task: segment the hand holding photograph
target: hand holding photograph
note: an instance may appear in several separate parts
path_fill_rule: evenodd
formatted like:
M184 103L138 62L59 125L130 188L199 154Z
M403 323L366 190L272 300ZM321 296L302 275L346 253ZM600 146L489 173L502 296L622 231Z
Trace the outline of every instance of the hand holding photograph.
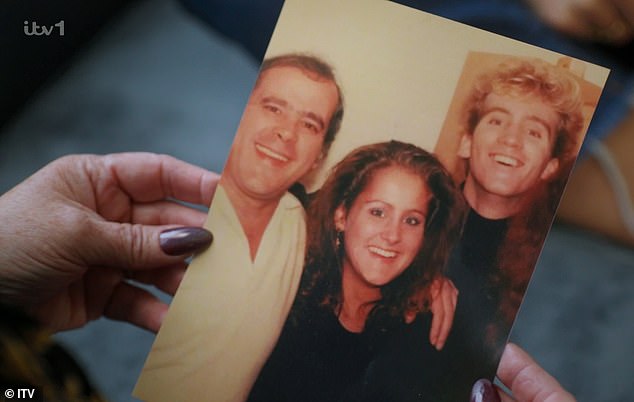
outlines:
M149 401L467 401L474 381L493 377L565 185L608 73L607 69L386 1L348 0L286 0L241 121L205 226L214 233L215 244L194 259L178 290L136 386L134 396Z

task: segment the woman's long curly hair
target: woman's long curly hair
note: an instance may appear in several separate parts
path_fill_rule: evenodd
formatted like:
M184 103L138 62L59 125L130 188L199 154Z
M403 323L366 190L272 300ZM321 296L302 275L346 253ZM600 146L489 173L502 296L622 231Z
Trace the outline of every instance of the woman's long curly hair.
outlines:
M390 167L400 167L421 177L431 195L428 202L423 243L412 263L396 278L381 288L381 299L376 301L368 317L365 327L376 324L381 327L402 320L406 312L418 308L413 301L414 296L426 291L431 281L444 271L451 249L461 232L465 208L462 193L455 185L450 175L434 155L416 146L397 141L390 141L361 147L349 154L333 168L328 178L308 207L308 236L305 266L295 311L301 315L304 308L312 308L316 305L336 311L342 302L342 263L345 252L335 226L335 212L340 205L348 212L356 199L371 181L377 171Z

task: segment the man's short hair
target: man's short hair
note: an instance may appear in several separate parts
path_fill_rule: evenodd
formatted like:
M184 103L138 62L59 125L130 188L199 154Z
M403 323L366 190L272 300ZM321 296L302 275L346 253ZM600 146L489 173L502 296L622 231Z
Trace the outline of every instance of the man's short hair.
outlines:
M338 99L335 111L331 118L326 131L322 148L322 155L326 155L340 128L344 113L343 98L342 92L335 76L333 68L326 62L315 56L307 54L297 53L291 53L265 59L261 65L260 72L256 81L255 88L259 83L260 79L267 70L279 67L293 67L299 69L308 75L312 79L332 82L336 86Z
M482 117L485 99L491 92L500 95L522 96L533 95L552 107L560 116L559 125L556 130L552 156L563 162L575 157L577 141L583 126L581 91L578 83L569 73L562 69L538 59L527 59L509 58L494 69L478 77L465 104L465 123L467 134L471 135Z

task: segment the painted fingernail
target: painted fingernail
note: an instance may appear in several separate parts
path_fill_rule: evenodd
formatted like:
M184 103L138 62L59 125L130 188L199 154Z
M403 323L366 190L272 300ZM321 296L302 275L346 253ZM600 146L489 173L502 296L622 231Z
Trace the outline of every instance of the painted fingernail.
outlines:
M495 388L491 382L487 379L481 379L476 381L472 388L470 402L502 402Z
M165 254L174 256L190 254L205 248L209 246L213 240L213 235L205 229L197 227L183 227L181 228L169 229L161 232L159 237L160 243L160 247Z

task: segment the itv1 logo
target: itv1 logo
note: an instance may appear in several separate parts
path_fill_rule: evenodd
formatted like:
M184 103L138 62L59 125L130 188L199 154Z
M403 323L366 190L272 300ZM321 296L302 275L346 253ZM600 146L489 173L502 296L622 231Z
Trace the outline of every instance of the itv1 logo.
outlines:
M30 22L28 21L24 21L24 26L23 30L25 35L30 36L49 36L54 33L55 29L58 32L59 36L64 36L64 20L62 20L57 23L53 25L48 26L44 25L39 25L34 21Z

